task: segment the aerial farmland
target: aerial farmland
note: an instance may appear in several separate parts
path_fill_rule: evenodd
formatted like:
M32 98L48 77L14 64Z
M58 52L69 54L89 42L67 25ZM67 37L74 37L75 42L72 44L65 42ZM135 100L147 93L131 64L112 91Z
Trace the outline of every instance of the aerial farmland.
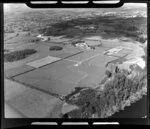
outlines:
M4 17L6 21L4 25L5 30L4 37L4 77L5 111L6 118L63 118L67 113L67 118L106 118L111 116L120 110L124 110L126 106L133 105L129 102L131 99L135 102L141 99L147 94L146 74L146 63L144 59L146 56L144 49L146 46L147 39L146 34L146 18L145 14L146 10L144 5L135 17L130 16L130 12L134 12L133 8L127 9L124 7L121 11L115 10L117 14L122 13L126 13L126 17L110 15L108 15L106 9L102 14L102 10L94 9L82 9L76 12L74 9L66 10L68 9L54 9L39 11L38 10L34 11L31 9L23 10L18 14L11 16L11 12L6 12ZM126 83L132 79L142 79L141 83L135 82L132 85L136 84L133 89ZM115 82L120 76L127 80L123 88L119 85L124 81L116 83ZM133 70L127 73L122 71L127 71L126 66L133 66ZM56 12L52 15L49 15L49 12ZM119 89L130 89L130 90L122 91ZM122 92L126 95L122 96L119 96ZM11 115L10 111L16 112ZM111 101L107 102L110 96ZM108 98L104 94L109 94ZM104 106L108 107L105 111ZM114 91L110 88L114 87ZM119 72L114 72L118 69ZM20 19L15 20L16 17ZM128 24L131 22L135 24ZM139 95L137 98L134 96ZM115 84L112 87L111 84ZM35 16L33 19L32 15ZM91 100L88 98L92 97Z

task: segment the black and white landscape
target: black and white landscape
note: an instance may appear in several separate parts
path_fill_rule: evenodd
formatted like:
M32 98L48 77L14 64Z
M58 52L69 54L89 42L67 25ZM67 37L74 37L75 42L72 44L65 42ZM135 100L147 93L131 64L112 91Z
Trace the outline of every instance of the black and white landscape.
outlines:
M56 9L32 9L23 4L4 4L4 80L5 117L8 118L145 118L147 113L147 98L147 26L147 9L146 4L134 4L126 4L120 8L106 9L98 8L80 8Z

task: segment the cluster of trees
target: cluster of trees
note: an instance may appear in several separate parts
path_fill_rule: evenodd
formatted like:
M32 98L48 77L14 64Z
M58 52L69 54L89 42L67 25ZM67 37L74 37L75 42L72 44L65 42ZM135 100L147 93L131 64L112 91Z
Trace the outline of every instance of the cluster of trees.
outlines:
M26 49L24 50L20 50L8 53L4 54L4 61L7 62L11 62L20 60L25 58L30 55L35 54L37 51L33 49Z
M28 42L36 43L40 41L40 39L38 38L31 38L27 40L29 41Z
M131 96L140 91L146 84L146 80L147 76L146 77L146 72L141 73L139 76L132 76L130 79L127 75L126 72L119 72L115 74L114 74L110 80L105 80L103 84L105 85L104 88L105 89L100 91L93 89L89 89L81 91L80 90L80 95L75 99L69 100L68 103L73 104L75 104L81 108L72 111L67 114L73 118L91 118L93 113L98 113L98 115L100 118L104 118L110 116L114 113L119 110L123 110L126 105L125 101L130 101L130 96ZM100 83L99 88L101 85Z
M147 38L140 36L139 35L136 39L136 41L137 41L141 43L146 43L144 42L148 39Z
M117 110L124 109L125 105L123 103L128 100L130 96L141 90L146 84L146 74L142 74L141 76L134 76L133 78L129 78L123 73L117 73L114 77L114 79L109 82L106 82L104 91L100 94L99 95L98 100L95 100L97 104L98 101L98 103L100 112L98 112L100 117L107 117L108 114L107 113L108 110L112 110L112 115L117 108Z
M49 50L54 51L58 51L63 49L63 47L59 46L53 46L49 48Z
M138 31L139 30L137 26L136 25L132 25L132 24L127 26L127 24L122 24L125 22L120 22L122 23L119 23L115 25L115 29L119 31L119 30L122 31L120 30L133 31Z

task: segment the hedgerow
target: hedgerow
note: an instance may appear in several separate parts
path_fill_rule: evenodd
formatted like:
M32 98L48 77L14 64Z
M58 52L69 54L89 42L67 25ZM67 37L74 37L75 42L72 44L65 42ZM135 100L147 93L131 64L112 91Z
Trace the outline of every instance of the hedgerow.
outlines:
M15 51L8 53L4 54L4 61L7 62L11 62L21 60L29 56L30 55L31 55L37 52L36 50L32 49L26 49L22 50Z

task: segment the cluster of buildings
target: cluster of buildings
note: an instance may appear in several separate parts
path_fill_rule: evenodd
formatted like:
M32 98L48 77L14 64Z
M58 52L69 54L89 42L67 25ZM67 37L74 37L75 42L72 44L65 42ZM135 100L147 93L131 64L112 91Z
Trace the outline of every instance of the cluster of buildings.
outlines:
M41 41L46 41L50 40L50 37L46 36L44 36L41 34L40 34L37 36L36 37L41 39Z
M76 41L76 43L74 44L76 47L80 47L80 48L88 50L95 49L97 47L103 46L102 45L102 43L100 39L95 37L90 37L88 38L83 39L85 40Z

